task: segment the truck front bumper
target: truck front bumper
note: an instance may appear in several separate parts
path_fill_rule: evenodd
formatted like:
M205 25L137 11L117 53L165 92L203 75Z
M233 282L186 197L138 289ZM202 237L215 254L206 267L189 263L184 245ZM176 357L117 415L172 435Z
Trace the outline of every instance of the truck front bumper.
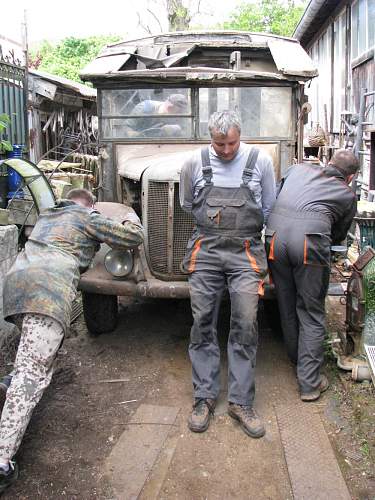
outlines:
M151 278L146 281L136 282L130 279L126 280L119 280L115 279L107 272L101 263L93 268L86 271L81 277L79 285L79 289L85 292L98 294L124 296L175 299L185 299L189 298L189 289L187 281L173 281L169 282L160 280L155 278ZM264 284L264 294L261 298L265 300L270 300L275 299L274 285Z
M169 282L160 280L155 278L151 278L146 281L142 281L136 282L130 278L127 280L118 280L108 273L101 263L93 268L86 271L81 277L79 284L79 289L85 292L98 294L109 295L158 298L175 299L184 299L189 298L189 289L187 281L173 281Z

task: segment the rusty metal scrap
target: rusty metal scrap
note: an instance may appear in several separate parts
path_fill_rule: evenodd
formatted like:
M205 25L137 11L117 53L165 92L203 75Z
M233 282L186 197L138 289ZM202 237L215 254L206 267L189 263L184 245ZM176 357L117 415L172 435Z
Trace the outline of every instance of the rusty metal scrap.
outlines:
M309 57L304 51L297 40L290 38L264 34L225 32L182 32L121 42L106 47L81 73L82 78L88 80L99 77L123 77L132 78L136 76L158 78L169 76L178 76L172 70L178 70L184 73L191 71L197 73L196 67L189 67L189 57L193 55L195 51L201 51L205 49L242 50L249 54L260 51L267 52L274 61L277 71L270 73L266 73L267 77L285 79L310 78L317 75L317 70ZM237 78L237 73L243 75L246 79L257 77L247 70L232 71L221 68L205 68L207 75L212 69L218 74L220 79L232 79ZM129 60L137 62L136 70ZM161 68L165 73L158 72Z

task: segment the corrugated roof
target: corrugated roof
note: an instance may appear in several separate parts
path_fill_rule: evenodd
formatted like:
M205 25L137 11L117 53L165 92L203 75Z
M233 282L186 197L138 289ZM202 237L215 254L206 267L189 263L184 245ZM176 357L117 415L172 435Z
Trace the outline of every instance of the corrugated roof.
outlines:
M77 93L81 96L92 100L96 99L97 93L96 89L69 79L59 76L50 74L43 71L29 69L29 74L48 81L54 83L72 90Z

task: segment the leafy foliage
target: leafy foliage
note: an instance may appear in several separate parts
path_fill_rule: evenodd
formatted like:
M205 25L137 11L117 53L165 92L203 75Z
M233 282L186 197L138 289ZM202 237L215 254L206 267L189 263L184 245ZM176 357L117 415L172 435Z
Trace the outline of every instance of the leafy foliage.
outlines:
M192 15L189 8L183 4L183 0L166 0L167 11L168 15L169 31L177 31L188 30L191 22Z
M296 5L293 0L260 0L249 3L243 3L234 10L230 17L230 21L224 22L224 28L256 32L263 32L286 36L291 36L301 17L304 10L304 5Z
M4 114L0 114L0 154L4 153L8 151L12 151L13 149L11 143L7 140L1 138L3 133L6 129L9 123L10 123L10 119L8 115Z
M108 36L96 36L85 38L79 38L69 37L64 39L56 45L53 44L48 41L43 41L39 47L35 50L31 51L29 62L29 67L68 78L75 81L81 82L79 75L80 70L96 57L100 51L105 45L119 41L121 37L113 34Z

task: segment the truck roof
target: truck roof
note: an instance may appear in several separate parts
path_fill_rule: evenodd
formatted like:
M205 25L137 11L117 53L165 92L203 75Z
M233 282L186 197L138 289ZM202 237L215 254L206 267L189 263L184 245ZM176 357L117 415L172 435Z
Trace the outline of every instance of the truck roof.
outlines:
M81 73L81 79L98 84L109 79L131 83L140 82L146 83L165 82L175 83L202 80L226 82L238 79L287 80L306 80L318 75L317 69L308 55L296 39L269 34L234 31L190 31L168 33L136 39L126 40L106 46L97 57Z

